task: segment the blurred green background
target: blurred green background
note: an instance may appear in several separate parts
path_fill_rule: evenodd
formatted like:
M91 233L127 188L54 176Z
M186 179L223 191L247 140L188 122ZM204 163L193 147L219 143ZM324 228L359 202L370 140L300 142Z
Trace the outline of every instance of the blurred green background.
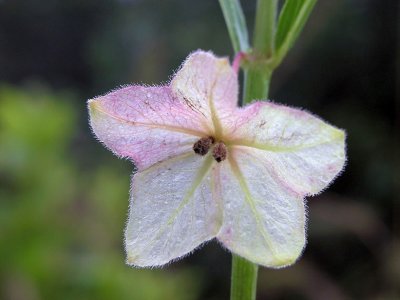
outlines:
M67 299L229 299L230 255L215 242L209 243L192 255L160 270L132 269L124 265L123 232L127 216L130 177L133 167L129 162L117 159L92 137L87 120L86 100L123 84L134 82L150 84L165 82L189 52L199 48L213 50L216 54L233 56L224 21L217 1L93 0L0 0L0 300ZM259 269L258 299L400 299L400 235L399 102L400 38L398 1L354 0L333 1L319 1L297 44L273 77L270 99L290 105L304 107L347 131L349 160L345 171L326 192L309 200L308 244L303 257L295 266L280 270ZM256 1L242 1L251 28Z

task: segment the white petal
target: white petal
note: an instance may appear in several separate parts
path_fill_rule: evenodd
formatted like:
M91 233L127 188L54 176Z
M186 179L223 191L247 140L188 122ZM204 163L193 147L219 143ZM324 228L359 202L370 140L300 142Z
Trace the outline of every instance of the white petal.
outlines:
M176 74L171 83L171 87L177 96L185 100L196 111L200 112L208 119L208 123L214 123L215 136L222 135L222 128L218 119L229 115L236 109L238 97L238 82L237 75L229 63L228 58L219 58L215 56L210 52L196 51L189 56Z
M231 129L230 138L233 144L242 145L254 149L260 149L258 156L262 156L274 169L282 181L287 182L296 191L305 195L316 194L326 187L341 171L345 162L345 132L328 124L319 118L305 111L267 102L256 102L243 109L239 110L237 114L226 121L226 126Z
M160 266L186 255L204 242L214 237L220 228L221 220L221 213L215 199L212 176L213 158L209 155L205 157L190 153L156 164L149 168L134 175L132 185L130 215L125 235L126 241L127 263L141 267Z
M228 163L221 163L218 176L223 200L223 225L217 237L229 250L255 263L269 267L281 267L293 264L301 254L305 243L305 211L302 196L287 187L274 176L266 162L257 158L248 148L230 148Z
M190 106L173 95L169 87L154 87L128 86L105 95L89 101L90 121L93 130L98 138L117 155L132 159L139 170L145 169L153 164L192 150L193 145L200 137L207 136L207 126L203 115L192 110Z

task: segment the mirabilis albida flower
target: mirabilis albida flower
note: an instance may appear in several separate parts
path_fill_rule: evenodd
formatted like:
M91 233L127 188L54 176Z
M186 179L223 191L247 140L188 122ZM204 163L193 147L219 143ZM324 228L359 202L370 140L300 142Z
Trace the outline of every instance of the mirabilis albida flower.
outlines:
M92 128L98 139L117 155L131 159L137 168L132 180L129 218L125 234L125 241L128 263L140 267L160 266L184 256L206 241L215 238L231 251L255 263L270 267L281 267L293 264L301 254L305 244L306 214L304 200L305 196L317 194L327 186L342 169L345 161L345 133L304 111L268 102L255 102L242 108L238 107L238 77L226 58L218 58L209 52L197 51L190 55L168 85L154 87L128 86L89 101L90 119Z

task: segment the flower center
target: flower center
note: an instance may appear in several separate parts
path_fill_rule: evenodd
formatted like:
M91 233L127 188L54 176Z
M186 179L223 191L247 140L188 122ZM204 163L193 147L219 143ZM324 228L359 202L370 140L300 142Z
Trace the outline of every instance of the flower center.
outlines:
M214 137L210 136L208 137L204 137L198 140L193 146L193 151L197 154L201 155L202 156L206 155L209 151L211 147L213 147L212 152L212 155L217 162L220 162L226 159L227 155L227 149L224 143L222 142L218 142L215 144L215 140ZM213 148L214 143L215 145L214 147Z

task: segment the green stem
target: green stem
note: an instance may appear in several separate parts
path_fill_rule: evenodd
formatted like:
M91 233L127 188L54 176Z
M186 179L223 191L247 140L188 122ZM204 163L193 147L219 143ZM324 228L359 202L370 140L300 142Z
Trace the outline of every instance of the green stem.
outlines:
M244 87L242 105L245 105L254 100L268 100L270 82L273 71L281 62L298 36L317 0L303 0L300 2L295 2L291 0L286 1L282 12L279 19L279 25L278 34L276 37L276 20L278 8L278 0L257 0L257 6L254 35L254 46L252 50L248 50L249 47L245 20L239 0L219 0L225 19L234 49L237 54L240 51L247 52L247 62L244 68ZM255 264L239 256L232 254L231 300L254 300L256 296L258 266Z
M231 286L231 300L252 300L256 298L256 289L257 281L258 265L254 264L239 256L232 254L232 263Z
M247 104L254 100L268 100L269 90L272 72L266 69L254 68L248 68L244 73L244 84L243 101L243 105Z
M243 104L246 104L253 100L266 100L268 96L272 69L260 67L256 62L258 58L262 60L272 56L274 52L275 28L276 24L277 4L277 0L258 0L254 36L254 47L252 53L256 63L251 63L245 70L245 79L243 97ZM254 300L256 296L258 265L232 253L231 299L232 300ZM244 16L240 4L239 0L219 0L235 52L244 51L248 50L247 30Z
M243 105L247 104L254 100L267 100L269 93L269 89L272 72L273 71L266 66L261 68L257 63L258 59L264 60L273 55L274 49L276 18L278 5L277 0L258 0L257 5L256 20L255 18L254 44L252 56L254 57L254 62L244 71L244 80Z
M254 40L254 46L253 51L256 56L265 57L273 54L274 45L277 4L277 0L259 0L257 7ZM231 300L254 300L256 297L257 283L258 265L251 262L239 256L232 254L231 296ZM243 103L244 105L254 100L266 100L268 97L272 70L265 68L261 68L256 64L251 64L245 71L245 79L243 97Z
M254 35L254 48L257 52L269 57L273 54L274 49L275 31L277 11L278 0L258 0L257 5L255 26Z

